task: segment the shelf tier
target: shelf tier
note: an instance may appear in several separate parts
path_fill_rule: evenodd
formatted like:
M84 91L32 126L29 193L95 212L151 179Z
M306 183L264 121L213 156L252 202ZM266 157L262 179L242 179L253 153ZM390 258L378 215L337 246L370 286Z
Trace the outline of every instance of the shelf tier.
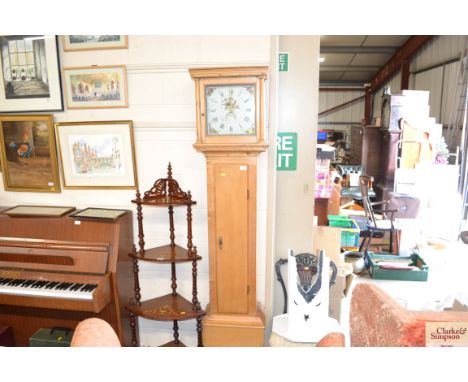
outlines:
M143 198L139 201L141 205L166 207L171 206L180 206L195 205L197 202L190 199L185 199L177 198L169 196L157 196L159 197L146 198L148 199ZM132 203L138 204L138 199L133 199Z
M184 262L197 261L201 259L202 257L198 255L195 255L187 249L177 245L171 246L171 244L147 249L143 252L140 251L136 252L136 256L131 253L129 255L130 257L135 258L139 260L146 261L164 263L171 263Z
M165 321L176 320L185 320L197 318L205 315L205 311L201 310L197 311L192 310L193 304L186 299L178 294L174 295L169 294L142 302L141 305L127 306L127 310L137 316L149 319Z
M176 341L171 341L165 344L159 346L162 347L185 347L187 346L180 341L177 343L174 342Z

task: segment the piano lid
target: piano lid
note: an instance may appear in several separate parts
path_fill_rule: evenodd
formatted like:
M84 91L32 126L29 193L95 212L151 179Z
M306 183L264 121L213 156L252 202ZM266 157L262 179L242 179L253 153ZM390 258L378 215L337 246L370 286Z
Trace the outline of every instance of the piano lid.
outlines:
M105 274L107 272L108 260L110 246L106 243L50 240L22 238L0 237L0 268L13 268L71 273Z

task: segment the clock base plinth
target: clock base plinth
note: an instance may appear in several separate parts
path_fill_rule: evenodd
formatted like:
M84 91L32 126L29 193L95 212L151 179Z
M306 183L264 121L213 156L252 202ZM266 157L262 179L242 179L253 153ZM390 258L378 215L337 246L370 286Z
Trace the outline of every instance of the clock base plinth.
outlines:
M264 341L265 322L263 313L258 309L256 315L222 314L208 314L203 320L203 343L205 347L264 347Z

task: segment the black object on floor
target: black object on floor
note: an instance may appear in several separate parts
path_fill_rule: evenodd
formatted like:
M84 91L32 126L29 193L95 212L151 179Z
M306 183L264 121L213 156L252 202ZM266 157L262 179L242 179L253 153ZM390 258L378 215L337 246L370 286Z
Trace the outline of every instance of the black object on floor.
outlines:
M468 244L468 231L465 231L461 232L460 236L462 241L464 242L462 243Z

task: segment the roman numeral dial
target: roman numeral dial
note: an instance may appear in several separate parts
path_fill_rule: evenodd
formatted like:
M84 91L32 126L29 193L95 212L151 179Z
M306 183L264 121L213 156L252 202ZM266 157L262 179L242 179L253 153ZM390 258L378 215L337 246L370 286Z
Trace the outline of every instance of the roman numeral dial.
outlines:
M256 135L255 100L256 85L252 84L240 84L238 85L210 85L205 87L206 113L206 133L209 135Z

